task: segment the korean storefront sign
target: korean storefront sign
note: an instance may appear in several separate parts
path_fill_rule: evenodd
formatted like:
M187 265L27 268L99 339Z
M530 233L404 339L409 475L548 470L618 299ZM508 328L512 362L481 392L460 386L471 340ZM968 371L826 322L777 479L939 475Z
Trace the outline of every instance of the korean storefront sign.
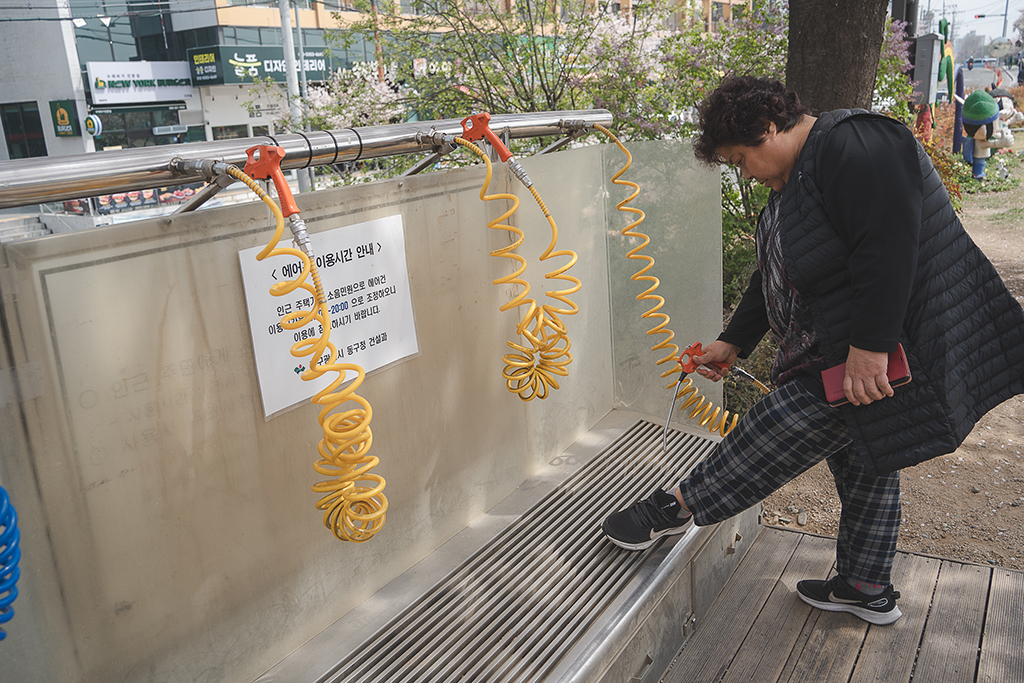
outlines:
M330 339L337 349L337 363L358 364L368 373L419 353L405 251L404 230L401 214L319 233L310 235L331 321ZM337 378L337 374L331 371L316 380L306 381L301 376L309 366L309 358L296 358L289 352L293 345L320 337L319 323L313 322L299 329L287 330L280 325L282 316L302 310L310 310L316 304L309 292L300 288L288 295L279 297L270 294L271 285L295 278L301 270L301 262L295 257L274 256L258 262L256 257L263 245L239 251L239 256L258 376L265 414L268 419L306 401ZM346 381L354 379L356 373L348 372Z
M268 78L278 82L286 82L287 76L283 48L256 46L218 46L203 48L193 48L188 51L188 62L191 72L194 86L250 83ZM332 58L324 48L306 48L300 69L305 69L307 80L321 82L329 79L332 69Z
M191 99L193 95L188 62L88 62L86 66L92 95L92 104L122 104Z
M76 104L74 100L60 100L49 102L55 134L59 137L81 137Z
M86 117L85 120L85 129L88 134L95 137L102 135L102 121L99 116L94 114Z

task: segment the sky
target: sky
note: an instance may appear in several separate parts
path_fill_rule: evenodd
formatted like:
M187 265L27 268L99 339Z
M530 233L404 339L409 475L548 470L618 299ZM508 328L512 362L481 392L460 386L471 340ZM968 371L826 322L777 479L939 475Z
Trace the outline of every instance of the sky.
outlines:
M973 30L979 35L987 36L987 43L1003 34L1003 14L1008 13L1007 30L1008 36L1013 42L1021 37L1013 28L1014 21L1018 19L1024 6L1024 0L987 0L918 0L922 20L929 7L935 16L932 28L933 32L938 32L937 21L944 17L956 25L954 29L956 37L961 38ZM985 18L975 18L975 14L986 14Z

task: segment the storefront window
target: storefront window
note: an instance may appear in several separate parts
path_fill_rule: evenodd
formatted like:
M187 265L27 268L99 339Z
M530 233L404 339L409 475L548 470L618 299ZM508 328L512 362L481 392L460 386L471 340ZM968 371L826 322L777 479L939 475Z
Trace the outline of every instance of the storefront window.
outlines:
M125 116L125 127L129 129L148 128L152 128L152 118L150 112L129 112L123 116Z
M159 126L179 125L179 118L177 110L157 109L152 110L99 113L102 124L102 134L96 140L97 149L130 148L172 144L185 141L185 134L154 136L153 128Z
M213 140L221 140L243 138L248 137L248 127L244 124L239 125L227 126L216 126L212 128Z
M368 40L366 36L361 35L357 35L351 45L347 47L331 47L331 53L335 67L348 68L352 68L353 64L357 62L369 62L373 63L376 61L375 50L372 39Z
M39 110L36 102L24 102L0 105L0 113L3 123L9 157L15 159L32 157L47 156L47 153Z
M303 30L303 35L304 45L306 48L321 47L326 47L326 41L324 35L324 31L320 29L311 29L309 30Z
M126 131L110 131L104 130L102 136L96 138L95 143L97 149L106 150L113 150L122 149L128 147Z
M127 8L123 5L116 9L108 7L104 13L108 23L104 24L99 18L90 17L83 26L74 28L76 46L82 66L91 61L107 62L112 61L133 61L139 58L138 49L132 29L131 17L127 15Z
M258 28L250 27L224 27L223 32L225 45L260 45L260 33Z
M212 45L216 45L220 42L217 36L217 27L205 27L205 28L183 31L174 31L173 36L181 42L181 50L183 54L190 48Z
M262 45L269 45L273 46L282 45L283 43L281 28L277 27L259 27L260 43Z
M153 126L166 126L180 124L179 115L177 111L153 111L151 120Z

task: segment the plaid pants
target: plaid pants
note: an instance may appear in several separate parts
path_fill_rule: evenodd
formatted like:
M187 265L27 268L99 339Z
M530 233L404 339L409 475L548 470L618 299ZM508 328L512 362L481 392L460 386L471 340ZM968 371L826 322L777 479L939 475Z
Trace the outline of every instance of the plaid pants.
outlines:
M823 459L829 464L842 505L837 544L837 572L843 576L863 582L885 585L889 583L901 516L899 472L875 478L866 472L851 446L851 439L840 412L812 394L797 381L791 381L771 393L749 410L709 457L700 463L680 484L682 498L693 513L696 525L707 525L722 521L752 506Z

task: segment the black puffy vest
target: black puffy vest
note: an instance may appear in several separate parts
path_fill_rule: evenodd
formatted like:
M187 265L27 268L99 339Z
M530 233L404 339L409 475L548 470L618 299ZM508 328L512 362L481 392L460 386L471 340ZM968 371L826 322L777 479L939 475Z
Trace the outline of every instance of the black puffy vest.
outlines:
M917 146L924 184L919 260L901 335L913 376L912 382L895 390L895 396L864 406L842 407L857 452L877 474L888 473L956 450L982 415L1006 399L1024 392L1024 313L985 256L969 237L951 206L947 192L923 147ZM822 140L839 122L877 115L861 110L839 110L821 114L809 135L781 197L782 245L789 279L810 309L828 365L845 362L849 346L852 292L847 245L830 223L814 178Z

